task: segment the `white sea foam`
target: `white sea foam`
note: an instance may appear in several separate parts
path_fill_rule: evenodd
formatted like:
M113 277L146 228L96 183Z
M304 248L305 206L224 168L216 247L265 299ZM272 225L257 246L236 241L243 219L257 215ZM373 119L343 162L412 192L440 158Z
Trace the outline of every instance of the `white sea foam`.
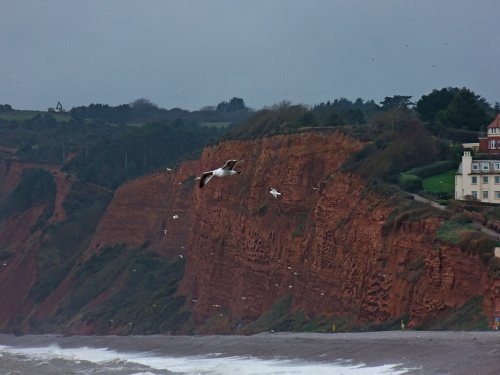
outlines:
M118 367L127 364L140 364L152 370L167 370L180 373L191 374L216 375L230 375L234 374L245 375L312 374L373 375L383 374L388 375L397 375L406 373L408 369L396 369L397 364L390 364L373 367L368 367L361 365L343 365L339 363L309 362L294 360L283 360L279 359L267 360L251 357L196 356L176 357L165 357L146 352L138 353L119 352L106 348L92 348L88 347L70 348L62 348L57 345L51 345L47 347L14 347L0 346L0 353L25 356L30 359L42 360L55 359L61 359L71 361L86 361L97 364L104 364L108 367ZM137 374L149 375L155 372L142 372Z

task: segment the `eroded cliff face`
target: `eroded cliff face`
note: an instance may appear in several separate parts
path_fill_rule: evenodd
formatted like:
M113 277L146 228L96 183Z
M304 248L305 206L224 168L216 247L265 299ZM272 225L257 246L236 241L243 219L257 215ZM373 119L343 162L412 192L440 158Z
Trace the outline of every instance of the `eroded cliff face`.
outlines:
M43 236L42 231L32 229L46 207L46 203L31 208L19 216L5 220L0 226L0 249L4 255L5 259L1 259L0 266L0 298L2 302L0 310L0 327L17 316L21 321L23 316L27 316L34 305L28 296L31 288L37 277L37 255ZM56 187L56 194L53 214L47 221L51 224L55 224L65 219L63 203L69 191L71 184L67 175L61 171L62 165L57 165L34 163L26 163L11 159L0 160L0 200L13 190L19 182L23 172L28 169L42 169L52 173Z
M493 285L487 274L487 267L477 255L465 254L457 247L435 241L435 232L440 223L439 219L403 222L399 227L384 232L383 227L394 207L383 197L369 190L358 176L341 172L340 167L351 153L360 149L360 143L340 135L303 134L289 137L285 136L246 142L228 142L206 150L201 159L202 169L210 169L228 159L246 159L238 166L243 174L225 179L213 179L205 188L196 191L193 228L182 291L191 297L195 322L201 323L217 315L225 317L224 325L257 319L281 297L292 295L292 309L304 311L307 317L328 316L344 317L359 325L381 323L400 317L410 318L410 327L419 324L443 312L460 307L474 296L483 295ZM269 193L270 187L276 187L283 195L275 199ZM485 299L485 310L492 311L498 308L486 306L490 303Z
M187 296L185 309L191 310L196 332L232 332L259 318L279 300L291 297L291 310L303 312L305 318L330 317L347 322L353 327L379 324L403 318L410 327L419 325L463 306L477 296L483 297L482 311L491 319L500 315L500 281L488 276L488 266L478 255L462 252L459 248L436 240L436 230L443 220L435 217L419 220L402 219L395 225L388 225L396 207L389 197L368 188L358 175L341 172L341 167L350 155L362 147L360 142L337 133L306 133L248 141L233 141L206 148L199 161L185 162L177 169L139 178L122 185L115 193L91 239L54 290L41 303L35 304L27 295L37 276L36 258L41 234L28 231L44 208L35 207L20 220L2 224L0 244L15 250L11 268L0 271L0 293L10 301L0 313L0 326L17 316L23 317L25 330L29 330L29 318L43 321L53 316L70 300L82 268L109 245L123 244L129 249L148 247L168 260L181 258L187 263L177 296ZM70 333L131 333L128 323L100 325L98 319L84 318L119 292L129 280L142 281L133 268L117 262L107 266L117 275L105 290L97 294L66 323ZM201 190L193 177L222 165L227 159L245 159L236 167L243 174L228 178L214 178ZM56 168L53 172L57 182L56 208L50 222L65 219L63 201L71 179ZM7 192L15 186L16 170L2 165L0 192ZM283 194L275 199L269 192L273 186ZM125 255L120 255L123 263L132 261ZM148 303L157 308L154 295ZM150 314L161 321L166 316ZM152 319L141 314L136 319ZM138 298L135 305L145 303Z
M98 227L86 255L89 256L95 253L102 246L111 244L122 243L130 247L138 247L148 242L152 247L165 256L182 255L186 254L186 246L192 230L193 198L193 182L199 170L197 161L184 162L177 170L166 170L162 172L127 182L117 190Z

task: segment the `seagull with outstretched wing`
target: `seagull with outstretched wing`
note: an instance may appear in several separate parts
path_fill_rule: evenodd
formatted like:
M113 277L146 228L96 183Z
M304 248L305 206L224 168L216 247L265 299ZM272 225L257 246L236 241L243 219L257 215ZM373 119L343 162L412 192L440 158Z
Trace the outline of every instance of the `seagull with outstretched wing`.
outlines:
M210 180L213 176L220 177L235 176L233 175L241 174L241 171L234 170L234 167L239 163L244 160L228 160L223 166L217 169L210 171L204 172L201 177L197 177L200 181L199 188L203 188Z

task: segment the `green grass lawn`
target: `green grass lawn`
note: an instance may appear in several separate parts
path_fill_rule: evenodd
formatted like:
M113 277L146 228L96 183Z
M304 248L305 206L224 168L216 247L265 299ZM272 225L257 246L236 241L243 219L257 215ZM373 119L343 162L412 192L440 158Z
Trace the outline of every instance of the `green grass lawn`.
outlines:
M423 179L423 187L425 191L436 194L442 192L446 192L454 196L454 190L455 176L456 170L454 169L449 171Z

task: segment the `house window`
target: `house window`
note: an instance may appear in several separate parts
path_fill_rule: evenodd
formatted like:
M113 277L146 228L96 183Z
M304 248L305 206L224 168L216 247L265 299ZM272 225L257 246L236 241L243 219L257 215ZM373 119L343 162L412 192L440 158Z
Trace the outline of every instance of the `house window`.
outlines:
M479 164L477 163L473 163L472 166L472 170L477 171L479 170Z
M483 171L489 171L489 163L481 163L482 172Z
M494 194L495 199L500 199L500 191L495 191Z
M488 184L488 176L482 176L482 183L484 184Z
M477 184L477 176L472 176L471 179L471 183L473 184Z
M471 191L471 193L472 197L477 198L477 191Z
M500 184L500 176L495 176L494 178L495 184Z
M492 149L496 149L496 140L490 140L489 144L490 143L489 147L490 146L489 148Z
M500 163L495 162L494 165L494 169L496 170L500 170Z
M488 191L482 191L482 198L484 199L488 199Z

